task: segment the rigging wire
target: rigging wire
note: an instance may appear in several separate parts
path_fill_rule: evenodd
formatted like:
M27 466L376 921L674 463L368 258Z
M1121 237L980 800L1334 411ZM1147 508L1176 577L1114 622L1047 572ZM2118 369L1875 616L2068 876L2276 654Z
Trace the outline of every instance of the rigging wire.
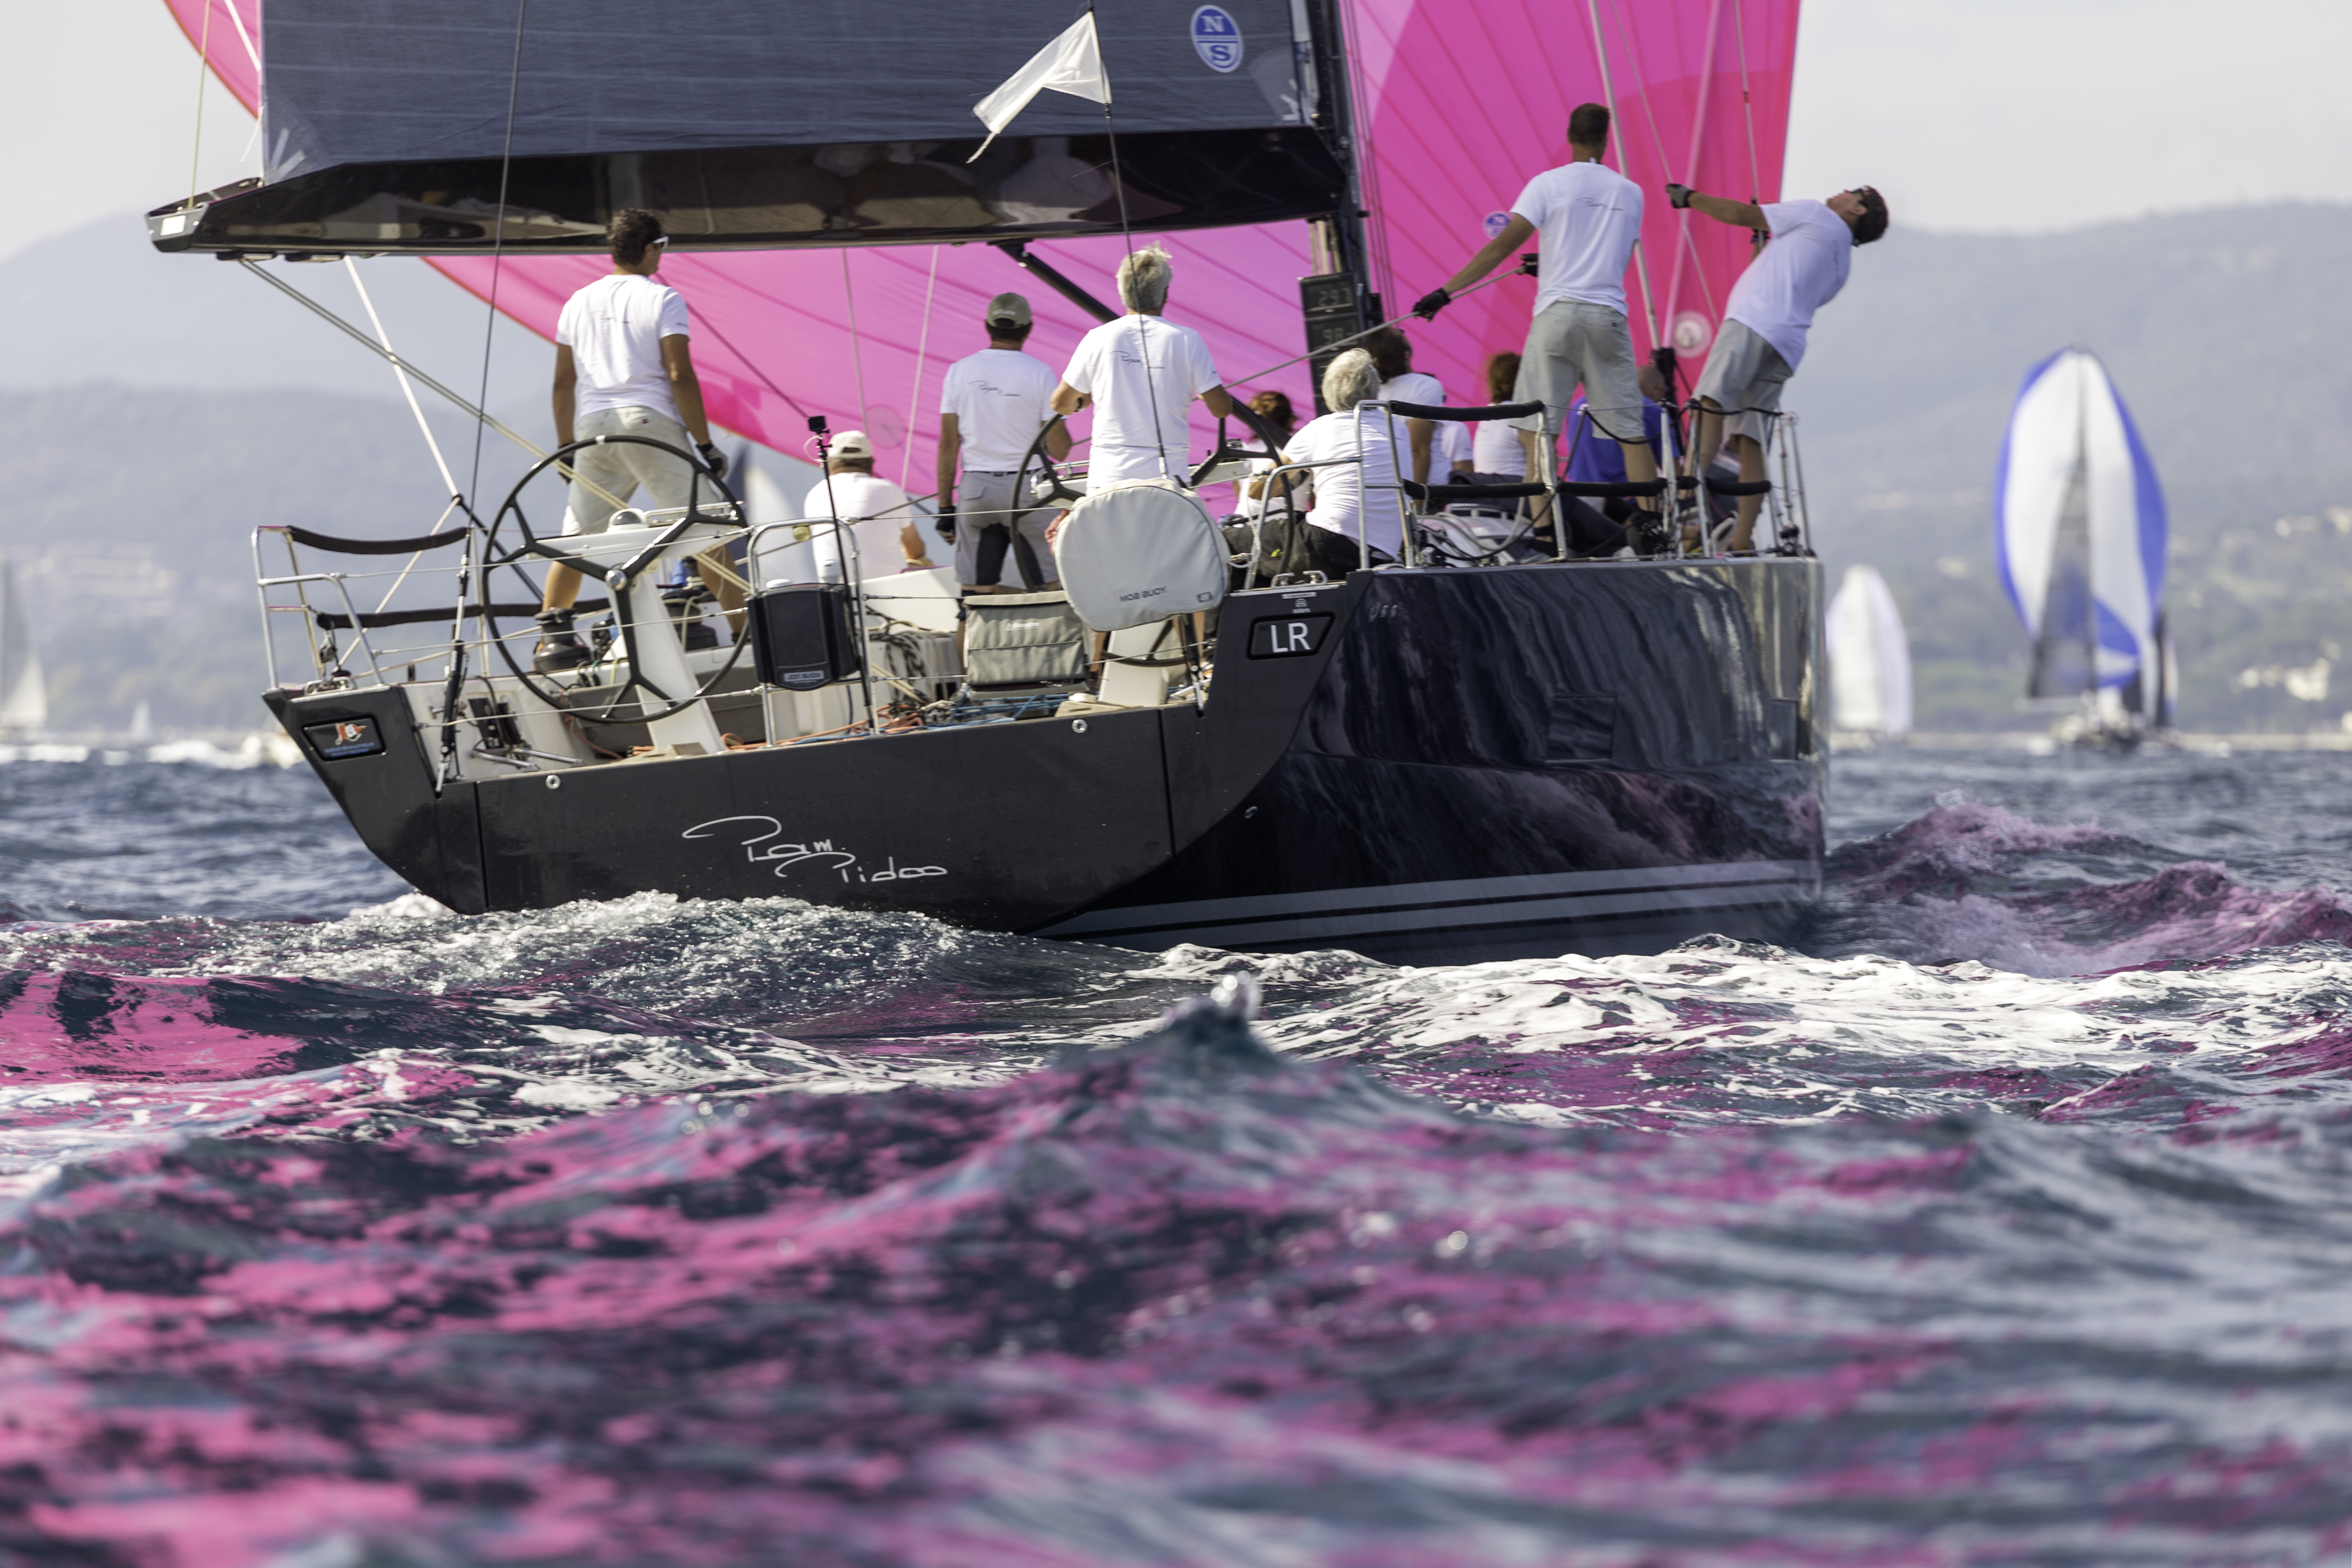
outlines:
M1604 102L1610 112L1613 133L1618 117L1608 57L1599 8L1598 0L1588 0L1588 10L1603 90ZM1634 241L1633 253L1654 348L1663 342L1659 335L1655 300L1648 273L1645 250L1637 236ZM1622 136L1615 136L1620 175L1623 175L1625 161Z
M1657 153L1661 171L1670 167L1670 156L1655 110L1654 95L1645 91L1641 96L1643 111ZM1671 332L1678 298L1683 258L1677 255L1669 274L1667 295L1662 309L1665 329ZM1713 308L1712 292L1702 269L1696 268L1697 258L1689 218L1685 214L1679 223L1680 237L1694 263L1702 292L1707 297L1710 312ZM1637 73L1642 73L1642 64L1627 15L1625 0L1611 0L1619 20L1620 35L1625 38ZM1670 338L1658 336L1658 318L1653 314L1654 347L1670 343ZM1692 141L1692 166L1695 178L1699 132L1696 122ZM1711 73L1702 73L1700 97L1703 105ZM1714 0L1716 13L1719 16L1722 0ZM1645 292L1649 284L1645 274L1643 281ZM1715 33L1710 29L1710 50Z
M867 426L870 416L862 363L862 340L857 324L849 262L849 247L844 247L840 252L848 325L852 339L853 360L859 406L858 422L862 429ZM870 428L866 433L871 440Z
M1760 162L1756 137L1745 41L1744 14L1740 0L1733 0L1735 31L1740 67L1741 92L1751 171L1752 190L1750 203L1760 203L1764 197L1760 173Z
M487 299L486 326L479 389L476 401L478 408L486 406L497 316L497 300L502 270L502 252L512 154L513 132L519 89L520 71L529 0L519 0L502 152L497 216L493 230L492 274ZM471 473L467 494L478 494L486 415L477 422Z
M257 47L237 9L236 0L219 0L236 32L249 59L257 71L257 89L258 85L258 73L261 68L261 59Z
M913 386L910 392L907 437L903 451L900 487L903 491L910 473L914 449L913 425L922 407L921 387L926 363L929 333L931 323L934 292L941 247L932 247Z
M1107 66L1102 64L1100 29L1094 0L1088 0L1088 18L1093 29L1097 65L1101 70L1105 94L1102 106L1112 163L1115 194L1118 198L1126 260L1131 260L1135 253L1131 223L1115 130ZM1154 442L1164 478L1174 479L1178 476L1169 471L1164 426L1157 394L1157 385L1149 354L1149 334L1141 310L1129 310L1134 319L1144 379L1152 412ZM1129 303L1122 295L1121 305Z
M205 91L209 71L209 38L214 0L205 0L204 23L201 31L199 65L197 73L194 133L192 140L190 184L188 205L192 209L197 191Z
M1622 134L1615 132L1618 115L1598 0L1587 0L1595 49L1602 81L1604 101L1610 111L1619 174L1625 174L1626 157ZM1656 302L1647 268L1646 251L1638 234L1633 240L1633 251L1654 349L1660 342Z
M436 440L424 416L408 375L397 355L393 353L390 341L353 259L346 255L343 263L378 338L444 481L446 492L454 498L461 495Z

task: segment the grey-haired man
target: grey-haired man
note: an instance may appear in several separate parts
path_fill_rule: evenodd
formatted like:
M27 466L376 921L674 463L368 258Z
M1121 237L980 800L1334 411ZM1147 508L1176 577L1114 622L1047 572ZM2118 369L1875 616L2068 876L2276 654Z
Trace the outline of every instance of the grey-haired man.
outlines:
M1054 413L1050 403L1057 377L1048 365L1024 352L1034 321L1025 297L1008 291L990 300L984 313L990 346L949 366L942 391L936 477L940 525L954 541L956 578L965 593L1018 591L1025 579L1043 586L1058 582L1045 534L1053 513L1030 506L1034 497L1023 466ZM1045 456L1057 461L1066 457L1073 445L1066 426L1056 426L1045 442ZM1015 563L1014 584L1003 584L1007 554L1025 558L1026 574ZM963 487L958 497L959 458Z

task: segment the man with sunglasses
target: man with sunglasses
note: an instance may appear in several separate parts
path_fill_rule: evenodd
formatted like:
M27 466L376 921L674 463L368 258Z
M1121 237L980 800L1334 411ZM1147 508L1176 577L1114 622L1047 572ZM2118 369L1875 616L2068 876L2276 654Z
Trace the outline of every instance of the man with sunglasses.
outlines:
M607 227L614 271L575 291L560 313L552 398L555 430L560 445L601 436L630 436L699 452L709 471L724 476L726 460L712 440L689 349L688 309L679 293L655 279L667 239L658 217L639 208L614 212ZM685 507L694 492L706 500L718 499L708 479L697 482L686 459L635 442L586 448L569 460L572 478L564 531L568 536L603 532L614 511L642 487L649 509ZM549 569L539 622L541 638L533 661L541 674L559 674L588 664L591 654L572 628L572 605L579 590L580 573L558 563ZM703 580L740 632L741 592L710 560L698 563Z
M1665 185L1671 205L1756 231L1761 248L1736 283L1696 392L1702 409L1696 453L1701 473L1715 459L1727 428L1744 482L1765 479L1765 443L1785 384L1802 359L1813 314L1840 292L1849 276L1853 248L1881 238L1889 223L1886 203L1874 188L1865 185L1841 192L1825 201L1800 200L1758 205L1696 192L1685 184ZM1740 497L1729 548L1749 552L1761 496Z

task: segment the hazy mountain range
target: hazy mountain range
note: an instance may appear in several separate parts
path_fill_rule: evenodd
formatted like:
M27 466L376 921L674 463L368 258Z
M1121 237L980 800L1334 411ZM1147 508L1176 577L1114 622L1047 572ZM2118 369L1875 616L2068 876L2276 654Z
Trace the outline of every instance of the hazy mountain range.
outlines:
M1952 237L1897 230L1857 257L1851 286L1822 316L1787 402L1800 412L1817 543L1832 573L1867 559L1892 582L1915 642L1923 730L2038 728L2016 709L2026 644L1992 572L1989 485L2011 397L2027 367L2070 342L2099 352L2138 419L2168 489L2175 530L2169 595L2183 664L2182 721L2204 731L2336 727L2352 703L2347 597L2352 591L2352 206L2273 205L2108 225L2044 237ZM0 448L0 549L16 563L41 632L59 728L120 728L143 696L162 727L253 723L262 679L248 537L261 521L377 535L425 532L446 499L415 423L383 364L234 265L150 252L135 217L47 240L0 264L0 416L14 437ZM417 262L386 259L361 264L371 295L401 352L471 395L480 384L486 310ZM494 336L488 405L536 438L543 435L547 347L505 322ZM274 268L352 319L363 319L341 267ZM462 483L475 461L472 425L435 409L434 427ZM521 459L494 437L482 453L483 491L501 494Z

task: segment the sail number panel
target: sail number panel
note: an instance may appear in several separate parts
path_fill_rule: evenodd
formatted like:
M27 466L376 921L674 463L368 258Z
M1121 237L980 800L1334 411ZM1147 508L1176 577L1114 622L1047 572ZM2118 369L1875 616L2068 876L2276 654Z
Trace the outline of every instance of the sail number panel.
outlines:
M1306 657L1318 651L1335 616L1328 612L1259 618L1251 624L1247 654L1252 659Z

